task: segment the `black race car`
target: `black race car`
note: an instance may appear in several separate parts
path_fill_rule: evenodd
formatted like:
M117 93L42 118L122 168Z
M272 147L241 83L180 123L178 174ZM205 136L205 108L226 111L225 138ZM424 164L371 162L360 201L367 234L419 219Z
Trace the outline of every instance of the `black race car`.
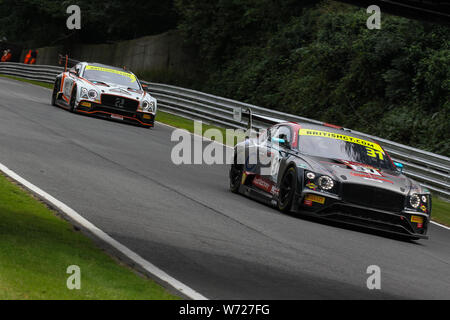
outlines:
M349 130L326 124L322 126L318 125L291 123L282 123L274 126L253 138L249 138L235 146L234 160L229 173L231 192L240 193L278 207L279 211L298 212L404 235L412 239L427 238L426 234L431 214L431 193L416 182L402 174L402 164L393 162L385 150L376 142L353 133Z

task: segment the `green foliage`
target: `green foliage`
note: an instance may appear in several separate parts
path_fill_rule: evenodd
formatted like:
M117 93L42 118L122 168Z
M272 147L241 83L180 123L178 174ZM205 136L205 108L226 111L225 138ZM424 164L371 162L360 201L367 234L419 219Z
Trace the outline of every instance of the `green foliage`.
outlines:
M137 38L142 36L161 33L175 27L177 17L173 7L173 1L147 0L132 0L128 1L114 0L79 0L75 2L68 0L0 0L0 23L2 27L0 31L0 38L5 37L10 41L36 47L53 45L57 43L69 45L74 42L93 43ZM81 30L67 30L66 21L69 16L65 10L72 4L78 5L81 10Z
M181 18L180 29L188 40L197 47L202 64L200 81L190 84L194 88L273 109L330 122L449 156L450 152L450 108L449 104L450 76L450 27L382 14L382 30L370 30L366 28L367 13L365 9L329 1L314 5L307 1L237 1L177 0L175 4Z

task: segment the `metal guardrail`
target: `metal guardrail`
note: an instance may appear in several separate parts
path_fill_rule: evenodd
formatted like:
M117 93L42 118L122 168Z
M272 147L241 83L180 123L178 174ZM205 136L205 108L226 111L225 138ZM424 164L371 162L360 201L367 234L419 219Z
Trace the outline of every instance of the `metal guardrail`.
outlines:
M22 77L27 79L45 82L49 83L53 83L56 77L59 73L63 72L64 68L56 66L40 65L29 65L18 63L6 62L8 63L0 63L0 74L10 75Z
M208 123L227 128L246 129L248 117L243 116L241 121L236 121L233 116L236 108L242 110L244 116L249 109L253 112L253 126L259 129L266 128L274 123L288 121L316 124L322 124L322 122L290 114L280 112L245 103L193 90L163 84L141 81L149 86L149 90L154 97L158 99L158 106L163 111L191 119L201 120ZM404 164L404 174L418 181L425 187L450 200L450 158L407 146L360 132L354 131L353 132L378 141L388 152L394 160ZM35 65L26 65L18 63L0 63L0 74L6 74L49 83L53 83L56 75L63 71L62 67Z

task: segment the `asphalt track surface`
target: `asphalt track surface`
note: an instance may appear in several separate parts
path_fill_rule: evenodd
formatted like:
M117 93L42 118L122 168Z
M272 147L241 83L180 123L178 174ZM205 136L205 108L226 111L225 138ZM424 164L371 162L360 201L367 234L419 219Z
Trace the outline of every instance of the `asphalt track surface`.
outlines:
M172 128L159 124L150 130L120 123L73 114L49 104L51 92L47 89L7 79L0 78L0 162L34 184L68 205L105 232L169 274L210 299L450 299L450 231L435 225L430 225L429 240L406 241L381 234L283 214L272 208L228 191L228 165L172 165L170 154L175 143L170 140ZM368 290L366 285L368 265L378 265L381 269L381 290Z

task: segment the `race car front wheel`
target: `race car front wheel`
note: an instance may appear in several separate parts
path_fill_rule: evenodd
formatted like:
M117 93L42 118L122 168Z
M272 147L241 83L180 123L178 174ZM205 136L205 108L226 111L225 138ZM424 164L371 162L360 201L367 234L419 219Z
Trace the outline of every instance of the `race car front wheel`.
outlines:
M72 91L71 97L69 105L69 110L70 112L74 112L75 110L75 106L77 94L77 87L75 86Z
M52 94L51 104L54 106L56 106L56 102L58 93L60 89L60 79L57 79L54 84L54 86Z
M230 174L230 190L234 193L238 193L242 178L243 170L243 165L239 165L235 163L231 165Z
M295 191L296 179L297 175L295 169L291 166L285 173L281 182L278 199L277 204L279 210L284 212L288 212L291 208L294 197Z

